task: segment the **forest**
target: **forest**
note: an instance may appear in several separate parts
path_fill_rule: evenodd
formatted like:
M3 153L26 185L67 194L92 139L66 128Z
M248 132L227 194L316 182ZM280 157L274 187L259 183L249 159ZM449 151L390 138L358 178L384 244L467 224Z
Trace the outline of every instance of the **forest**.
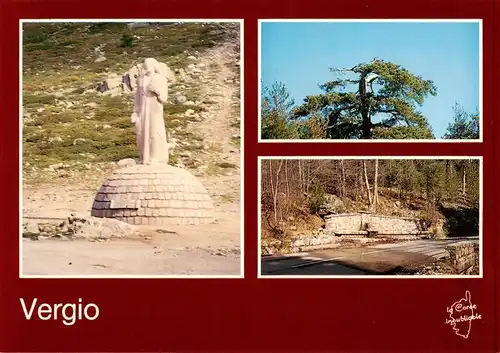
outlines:
M323 225L323 217L327 215L362 211L385 215L417 218L428 223L434 237L478 236L479 229L480 189L481 164L479 159L261 159L261 237L285 237L290 229L298 229L304 232L311 231Z
M434 83L410 72L401 65L375 58L372 62L359 64L351 68L330 68L335 78L320 85L322 93L305 97L301 104L296 104L284 83L276 82L270 87L264 86L261 95L261 139L268 139L434 139L438 138L449 139L480 139L479 112L467 112L457 101L453 107L453 116L441 117L450 122L444 136L435 136L428 120L419 110L427 97L438 95L438 89Z

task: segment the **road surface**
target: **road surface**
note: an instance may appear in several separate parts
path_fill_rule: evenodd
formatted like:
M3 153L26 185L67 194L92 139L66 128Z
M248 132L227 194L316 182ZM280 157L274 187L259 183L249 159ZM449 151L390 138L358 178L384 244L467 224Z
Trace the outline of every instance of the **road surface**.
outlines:
M431 263L447 257L446 247L454 243L464 241L464 239L448 239L444 240L420 240L401 243L381 244L358 248L319 250L286 256L277 256L263 257L261 263L261 272L262 276L309 275L386 275L391 274L403 268L413 267L427 263ZM467 240L478 242L477 238Z

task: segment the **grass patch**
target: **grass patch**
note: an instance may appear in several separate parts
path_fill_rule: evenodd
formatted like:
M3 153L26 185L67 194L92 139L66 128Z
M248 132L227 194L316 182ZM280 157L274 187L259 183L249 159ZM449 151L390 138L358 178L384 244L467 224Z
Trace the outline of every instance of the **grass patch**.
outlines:
M54 105L55 103L55 98L57 98L53 95L37 95L28 93L24 93L26 94L23 94L23 105L28 105L26 106L35 105L39 105L41 106L46 105Z
M224 170L221 168L216 164L210 164L205 171L205 174L209 176L217 176L224 175Z
M170 23L156 24L141 28L130 29L126 23L25 23L23 27L23 64L25 69L38 70L60 69L68 65L83 65L94 71L99 71L107 67L125 62L132 63L143 57L151 56L164 61L171 67L181 66L189 52L211 48L226 37L228 24L208 23ZM101 63L94 62L97 57L94 50L98 47L102 49L107 60ZM133 44L134 51L123 54ZM124 46L124 37L128 45Z
M35 241L39 240L40 233L27 232L23 232L22 234L23 238L31 239L31 240Z
M240 149L241 141L240 137L232 137L231 140L231 144L236 147Z
M176 115L180 114L184 114L187 110L192 110L196 113L199 113L204 111L205 109L202 107L198 106L194 106L178 104L165 104L164 107L164 112L167 114ZM192 116L191 119L195 119Z
M176 130L175 134L178 136L182 136L186 137L190 136L194 136L194 134L188 132L183 128L186 128L190 122L192 122L196 121L194 117L187 116L181 115L183 116L172 116L166 115L165 117L165 121L168 132L169 131Z
M231 195L230 195L222 194L224 195L219 195L219 200L222 202L227 203L231 203L235 201L235 197Z
M238 167L234 164L226 162L219 162L221 163L217 163L217 166L223 169L233 169Z
M62 117L55 114L50 122L44 122L42 129L32 126L25 126L23 130L23 159L29 163L41 166L67 161L83 161L90 160L89 155L96 155L91 161L117 161L123 158L129 158L136 157L135 135L132 128L117 128L102 130L101 124L96 126L95 121L74 122L68 125L57 123L53 119ZM63 140L50 142L50 138L59 137Z
M168 164L175 166L178 162L179 164L180 159L178 155L174 153L170 153L172 154L169 154L169 160Z
M50 109L39 114L36 119L26 124L27 127L32 126L48 126L60 124L65 123L70 123L82 118L80 114L73 112L53 113Z
M130 118L132 111L132 105L129 98L119 96L115 97L107 96L103 96L99 106L96 110L94 120L102 122L109 122L114 120L126 118Z
M91 87L85 88L87 87L80 87L75 89L71 92L74 94L78 94L76 95L82 94L89 88Z
M203 150L203 146L201 145L192 144L184 146L183 145L183 150L188 151L196 151Z
M205 169L205 174L209 176L216 176L225 175L228 169L233 169L237 167L237 166L231 163L223 162L219 162L221 163L209 164L208 166L206 170Z

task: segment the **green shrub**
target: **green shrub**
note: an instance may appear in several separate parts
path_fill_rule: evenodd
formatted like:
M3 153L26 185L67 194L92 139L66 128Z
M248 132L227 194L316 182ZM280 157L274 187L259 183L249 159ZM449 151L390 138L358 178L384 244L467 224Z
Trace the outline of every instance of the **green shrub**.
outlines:
M131 36L127 34L124 34L121 39L121 47L132 47L133 45L134 38Z
M320 209L322 205L326 202L326 190L324 186L320 184L312 184L309 191L308 198L308 202L310 210L312 214L316 214Z

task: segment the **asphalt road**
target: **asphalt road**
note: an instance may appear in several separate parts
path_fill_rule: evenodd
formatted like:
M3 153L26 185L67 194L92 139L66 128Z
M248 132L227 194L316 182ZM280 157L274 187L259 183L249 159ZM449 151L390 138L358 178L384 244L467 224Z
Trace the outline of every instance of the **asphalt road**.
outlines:
M405 267L411 267L434 262L448 256L446 247L454 243L464 241L464 239L420 240L401 243L382 244L358 248L320 250L286 256L279 256L263 257L261 261L261 276L267 276L342 275L348 276L359 275L386 275ZM471 241L479 242L477 238Z

